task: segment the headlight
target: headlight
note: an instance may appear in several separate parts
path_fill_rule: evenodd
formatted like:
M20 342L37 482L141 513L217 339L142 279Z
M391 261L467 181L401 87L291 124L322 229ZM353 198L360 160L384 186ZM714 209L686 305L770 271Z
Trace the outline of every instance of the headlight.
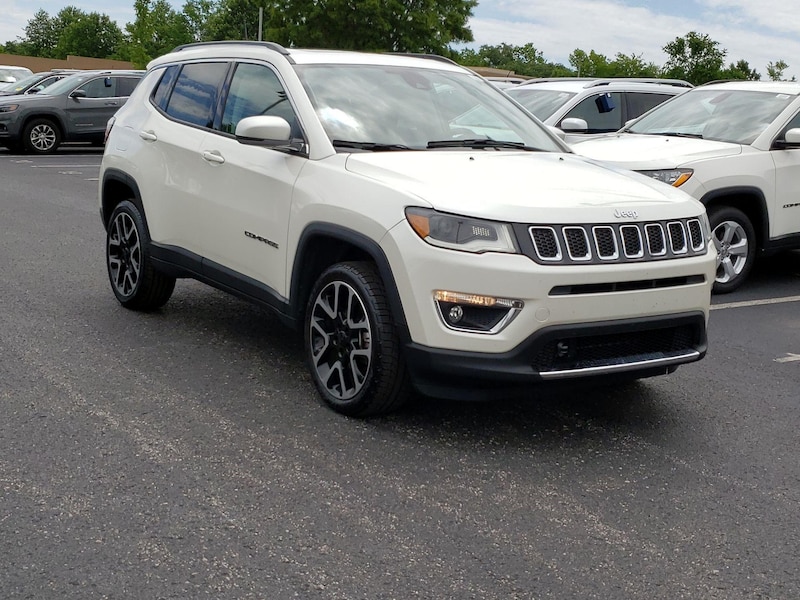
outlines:
M0 106L0 113L12 112L18 109L19 105L13 104L9 104L11 105L4 105Z
M411 207L406 209L406 218L414 231L429 244L444 248L477 253L492 252L519 253L510 224L482 220L461 216L442 213L433 210Z
M693 173L693 169L668 169L664 170L653 170L637 171L640 173L648 176L674 187L679 187L691 177Z

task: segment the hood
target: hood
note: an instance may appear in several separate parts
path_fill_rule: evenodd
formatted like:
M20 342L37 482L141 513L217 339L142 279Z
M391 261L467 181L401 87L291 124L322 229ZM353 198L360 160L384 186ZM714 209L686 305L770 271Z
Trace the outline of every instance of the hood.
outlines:
M661 219L700 214L703 208L687 194L644 176L594 162L572 154L539 152L481 151L452 151L384 152L350 154L346 164L348 170L416 197L419 205L427 205L439 211L505 221L526 222L608 222L614 220L614 209L635 210L644 219Z
M9 94L0 96L0 104L23 104L40 101L44 98L52 97L40 92L36 94Z
M741 154L742 146L738 144L693 138L685 138L670 136L623 133L573 144L572 149L578 154L597 160L610 163L630 169L637 170L663 169L680 167L695 161Z

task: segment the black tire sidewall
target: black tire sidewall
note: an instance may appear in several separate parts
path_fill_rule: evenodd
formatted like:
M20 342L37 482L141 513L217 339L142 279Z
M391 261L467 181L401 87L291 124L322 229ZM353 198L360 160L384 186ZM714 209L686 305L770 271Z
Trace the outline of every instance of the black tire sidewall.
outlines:
M388 388L396 381L392 375L401 365L391 363L396 359L385 353L386 345L397 341L386 339L388 331L394 331L391 322L384 322L378 303L385 300L385 293L379 277L371 263L354 262L336 264L324 271L313 286L306 308L304 323L304 349L307 365L323 402L338 412L350 416L363 416L385 412L375 407L384 403L381 397L391 392ZM318 377L311 352L310 327L314 305L320 292L329 284L336 281L340 281L350 286L356 293L365 307L371 331L373 353L371 357L369 369L363 387L351 398L343 400L330 394L325 385Z
M135 300L141 288L145 274L146 262L150 259L147 255L148 250L149 240L141 213L135 205L129 201L124 201L116 206L109 219L106 238L106 263L109 280L113 291L119 302L125 305ZM117 217L122 213L127 214L132 220L136 229L137 234L141 248L141 262L139 275L131 293L127 296L120 293L115 284L113 279L109 257L109 248L112 226Z

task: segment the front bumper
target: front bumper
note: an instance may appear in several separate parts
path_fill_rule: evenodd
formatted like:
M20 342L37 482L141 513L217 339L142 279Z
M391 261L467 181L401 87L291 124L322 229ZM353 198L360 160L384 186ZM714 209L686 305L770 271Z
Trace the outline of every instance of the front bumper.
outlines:
M454 399L479 400L496 398L499 394L522 391L551 382L589 382L599 379L610 381L640 378L673 372L679 365L699 360L705 355L707 348L706 317L702 311L675 315L629 319L583 324L555 325L538 330L513 349L502 353L468 352L427 347L412 342L405 347L405 355L412 380L418 391L430 396Z

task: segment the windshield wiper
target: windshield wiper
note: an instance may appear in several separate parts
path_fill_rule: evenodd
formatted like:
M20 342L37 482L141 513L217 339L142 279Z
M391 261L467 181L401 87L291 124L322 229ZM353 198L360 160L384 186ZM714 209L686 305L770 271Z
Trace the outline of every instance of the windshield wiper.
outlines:
M491 139L482 138L478 139L467 139L439 140L429 141L427 145L427 149L446 148L458 148L460 147L478 149L491 148L500 148L514 149L528 151L543 151L540 149L528 146L521 142L495 140Z
M396 151L413 150L408 146L400 144L369 142L364 142L345 140L332 140L333 146L339 148L347 148L360 149L368 151L373 151L377 152L382 151Z
M630 133L642 133L645 135L660 135L670 137L690 138L697 139L703 139L703 135L699 134L685 133L664 131L666 132L627 132Z

